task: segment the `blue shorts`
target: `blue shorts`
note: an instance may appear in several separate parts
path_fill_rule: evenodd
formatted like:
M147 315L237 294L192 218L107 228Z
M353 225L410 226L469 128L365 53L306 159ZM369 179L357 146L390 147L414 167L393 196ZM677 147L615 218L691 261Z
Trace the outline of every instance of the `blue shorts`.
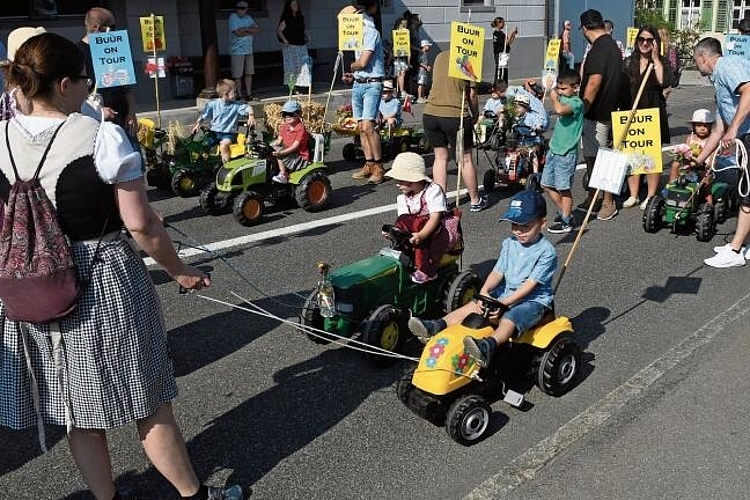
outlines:
M551 188L557 191L563 191L570 190L572 185L578 158L577 149L573 149L565 155L554 154L551 150L547 153L544 167L541 179L541 186Z
M352 95L352 112L354 120L366 120L375 121L379 114L379 107L381 99L383 83L381 82L359 83L355 82L353 86Z
M548 308L538 302L530 301L523 301L512 306L509 310L504 313L503 318L512 321L516 327L516 334L518 335L535 326L541 320Z
M218 144L224 140L228 140L232 143L236 142L237 138L237 133L231 133L212 131L212 136L208 140L208 145L212 147Z

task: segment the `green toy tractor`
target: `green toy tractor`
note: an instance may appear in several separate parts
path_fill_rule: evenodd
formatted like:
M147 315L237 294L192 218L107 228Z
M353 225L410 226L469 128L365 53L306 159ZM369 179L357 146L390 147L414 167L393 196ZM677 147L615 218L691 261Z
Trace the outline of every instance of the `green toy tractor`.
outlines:
M385 225L383 231L391 241L391 246L384 248L377 254L331 271L328 265L323 263L318 265L323 277L304 303L300 315L300 324L342 337L350 338L357 332L361 333L360 340L369 345L391 352L398 352L405 340L411 336L407 324L410 314L421 317L438 317L467 303L478 293L480 284L475 274L470 271L460 272L457 262L461 249L456 249L444 255L438 267L437 278L424 284L415 284L409 274L414 270L411 261L403 251L412 234L391 225ZM366 356L373 364L382 365L392 362L395 358L379 355L374 352ZM316 343L325 343L333 339L323 333L306 331L307 336Z
M295 202L304 210L310 212L318 212L329 206L332 200L332 187L327 174L327 167L323 162L323 153L325 138L321 133L312 136L315 143L313 161L303 169L291 172L287 183L283 184L271 181L277 167L276 159L272 154L273 150L267 143L254 140L252 133L249 137L247 152L245 156L227 162L217 170L215 180L200 192L200 205L204 212L211 215L217 215L231 210L237 222L245 226L251 226L260 222L264 214L266 201L274 204Z

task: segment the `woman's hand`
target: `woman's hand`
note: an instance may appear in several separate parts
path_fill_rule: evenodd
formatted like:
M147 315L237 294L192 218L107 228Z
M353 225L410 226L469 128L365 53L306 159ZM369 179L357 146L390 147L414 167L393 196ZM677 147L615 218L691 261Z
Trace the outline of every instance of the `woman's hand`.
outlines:
M190 291L199 290L205 287L209 287L211 284L211 280L206 273L199 269L185 264L179 272L174 274L173 277L178 284L183 288Z

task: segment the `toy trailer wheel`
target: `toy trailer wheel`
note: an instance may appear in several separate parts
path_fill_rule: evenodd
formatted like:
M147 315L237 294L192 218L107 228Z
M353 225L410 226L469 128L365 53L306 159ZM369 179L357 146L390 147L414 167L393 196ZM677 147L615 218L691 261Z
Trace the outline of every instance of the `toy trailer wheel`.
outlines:
M471 271L467 270L457 275L447 291L444 301L444 311L446 314L459 308L472 300L478 293L481 286L476 275Z
M173 176L171 182L171 187L175 195L182 197L191 197L197 195L199 192L199 188L197 180L193 174L183 169L179 169Z
M716 222L715 222L713 206L709 204L702 204L699 208L695 221L696 239L701 242L708 242L713 238L716 233Z
M257 224L263 217L265 207L263 198L258 193L251 191L247 191L242 193L235 199L233 207L233 214L236 221L244 226L251 226Z
M343 147L342 154L344 159L348 161L352 162L356 161L357 157L357 146L353 143L348 143Z
M581 359L580 347L570 338L571 332L564 332L554 341L541 356L537 374L537 385L546 394L557 397L563 395L572 388L580 371Z
M486 171L484 175L483 182L483 186L485 193L491 192L495 189L496 181L496 173L494 169L490 167L490 170Z
M317 302L318 291L314 290L305 301L300 313L300 323L305 326L320 330L324 330L324 319L320 312ZM324 345L330 343L332 339L327 337L319 331L313 332L306 330L298 329L304 334L313 342Z
M297 187L295 192L298 205L307 212L317 212L322 210L329 206L332 200L332 187L329 179L327 175L320 171L315 171L304 177Z
M214 183L211 183L201 191L199 200L200 206L207 215L217 215L222 211L222 207L217 204L218 189Z
M664 211L664 201L662 197L657 195L652 197L649 201L644 212L642 221L644 230L649 233L654 233L658 231L663 221Z
M714 215L715 223L719 224L725 222L728 216L728 208L726 200L723 198L719 198L721 199L716 200L714 206Z
M407 328L399 311L394 306L386 304L380 307L373 312L365 323L363 331L362 340L366 344L380 348L390 352L397 352L403 342ZM387 366L395 362L397 358L380 354L383 352L379 350L367 355L368 360L375 366Z
M458 443L467 446L471 445L479 441L484 435L488 427L491 413L491 409L488 403L483 397L469 394L459 397L451 406L447 414L445 425L446 431L451 438Z

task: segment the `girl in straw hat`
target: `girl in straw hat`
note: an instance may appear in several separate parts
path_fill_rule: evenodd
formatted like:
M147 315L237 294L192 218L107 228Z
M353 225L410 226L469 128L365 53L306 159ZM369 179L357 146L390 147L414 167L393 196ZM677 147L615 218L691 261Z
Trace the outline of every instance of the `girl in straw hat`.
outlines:
M420 284L437 278L436 267L442 256L449 248L448 231L440 229L447 210L447 202L442 188L425 175L425 163L421 156L412 152L404 152L396 157L391 168L384 176L395 179L400 193L397 198L397 217L396 226L413 234L409 242L414 246L412 258L416 269L411 275L412 281Z

